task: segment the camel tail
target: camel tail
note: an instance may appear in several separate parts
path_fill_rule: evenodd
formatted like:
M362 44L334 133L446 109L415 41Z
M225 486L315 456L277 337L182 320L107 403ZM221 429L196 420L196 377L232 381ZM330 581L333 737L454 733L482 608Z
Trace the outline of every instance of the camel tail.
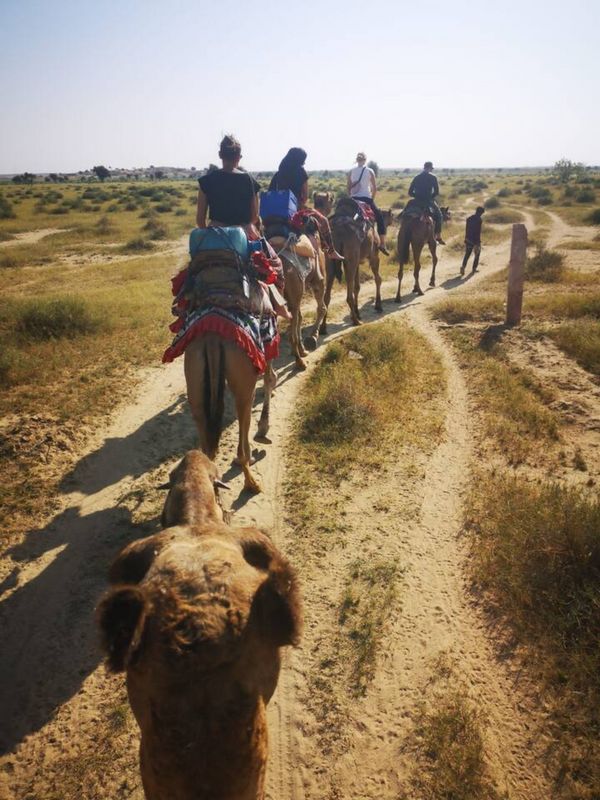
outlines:
M207 454L209 458L214 459L217 451L222 431L224 407L225 377L225 354L223 341L214 339L203 339L204 381L204 407Z
M340 284L342 281L343 273L342 269L343 261L337 260L333 260L333 269L335 278L336 278ZM339 250L340 255L343 255L343 245L340 243Z
M410 250L410 233L408 225L402 224L399 231L397 249L400 266L403 266L409 262Z

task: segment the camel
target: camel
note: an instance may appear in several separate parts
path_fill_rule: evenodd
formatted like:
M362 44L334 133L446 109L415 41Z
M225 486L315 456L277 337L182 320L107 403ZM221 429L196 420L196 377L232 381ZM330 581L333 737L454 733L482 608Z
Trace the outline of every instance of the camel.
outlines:
M184 351L184 370L190 409L198 430L201 448L211 460L215 458L222 431L222 420L224 408L224 390L226 382L233 395L236 407L239 429L237 460L244 473L244 489L258 493L263 489L249 468L254 461L249 440L249 431L258 373L247 354L236 344L213 333L206 333L190 342ZM264 438L268 432L271 395L276 385L276 376L271 364L267 362L264 378L264 399L256 438Z
M125 671L129 702L141 731L140 768L146 800L263 800L268 747L266 707L275 690L280 668L280 648L299 642L302 615L294 570L266 536L254 528L231 529L220 521L217 502L209 497L214 466L201 452L186 458L176 482L182 492L171 499L164 513L178 524L125 547L110 569L111 587L99 604L97 615L109 671ZM198 522L180 524L189 515Z
M419 275L421 267L420 257L423 247L427 243L432 256L432 272L429 287L435 287L435 271L438 260L436 251L437 247L434 232L434 223L429 213L423 211L417 216L402 216L397 242L397 250L399 262L398 287L394 302L401 303L401 286L404 265L408 263L410 254L410 247L412 247L414 262L414 278L415 282L413 292L419 295L423 295L419 282ZM451 215L448 207L441 207L442 216L445 222L450 219Z
M335 248L344 256L344 267L347 289L347 300L353 325L361 325L360 312L358 306L358 296L360 287L359 274L359 266L364 260L368 260L374 276L376 288L375 310L379 312L383 311L380 288L382 280L379 271L379 250L380 238L374 225L355 218L358 213L358 207L355 201L345 196L338 201L331 223ZM329 261L327 269L327 277L325 295L325 304L327 308L330 301L333 282L336 275L336 263ZM326 334L326 317L321 327L321 332ZM391 216L390 211L382 212L389 222Z
M277 250L283 265L285 280L284 294L292 317L289 330L291 350L295 358L296 367L301 370L306 369L305 357L308 351L314 351L317 346L320 329L326 313L326 306L324 301L325 289L325 260L316 223L309 218L305 225L305 236L301 238L297 245L286 245L286 240L282 237L274 237L270 239L271 245ZM311 332L302 340L302 315L301 304L307 288L311 290L315 298L317 306L316 320ZM309 271L304 274L298 256L308 258Z
M313 205L315 209L326 216L330 215L333 208L333 204L335 199L335 195L332 191L320 192L315 191L313 194Z

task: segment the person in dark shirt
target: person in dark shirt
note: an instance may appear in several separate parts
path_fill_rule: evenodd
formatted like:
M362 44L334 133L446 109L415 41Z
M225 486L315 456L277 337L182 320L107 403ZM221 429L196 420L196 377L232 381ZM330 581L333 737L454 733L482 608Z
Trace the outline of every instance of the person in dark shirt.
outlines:
M446 244L441 237L442 221L442 213L435 199L439 194L439 186L436 176L432 174L433 170L433 163L429 161L424 164L423 171L412 179L409 189L409 195L416 200L419 205L430 210L433 215L435 228L434 227L436 241L440 244Z
M464 275L465 271L470 255L474 252L474 258L472 272L477 272L481 249L481 239L482 217L486 209L482 206L478 206L474 214L467 218L466 222L465 239L465 253L460 272L461 276Z
M225 135L220 144L219 155L223 165L221 169L214 170L199 178L199 187L196 222L199 228L207 227L207 218L212 225L227 226L241 226L254 225L258 219L258 193L261 187L248 173L239 168L239 162L242 156L240 143L232 135Z
M307 208L308 198L308 175L304 167L308 155L302 148L292 147L280 163L279 167L272 179L269 186L269 191L276 191L289 190L293 192L297 200L299 209ZM342 256L335 250L332 237L330 224L328 218L316 210L311 211L317 220L324 250L327 256L334 260L344 260Z

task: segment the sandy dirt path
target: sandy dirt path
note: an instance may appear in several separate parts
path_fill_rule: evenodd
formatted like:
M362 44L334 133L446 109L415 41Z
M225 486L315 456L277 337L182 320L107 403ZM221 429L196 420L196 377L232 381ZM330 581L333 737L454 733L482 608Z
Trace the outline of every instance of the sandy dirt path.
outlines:
M14 238L8 240L0 243L0 248L5 247L9 247L14 245L33 244L48 236L66 232L71 229L50 228L48 229L38 229L36 230L13 234Z
M517 683L509 664L499 663L477 612L469 603L462 571L463 555L457 539L461 521L461 490L467 482L471 452L466 389L453 357L427 316L426 308L456 286L476 285L482 276L507 264L508 244L484 250L480 274L461 281L457 276L460 257L443 254L438 269L438 287L417 300L409 295L401 307L386 299L384 316L397 315L421 331L444 360L448 377L448 411L445 437L422 470L424 479L400 498L403 506L418 509L406 526L401 515L381 518L378 542L388 556L402 558L408 567L403 600L372 689L360 709L361 719L352 718L344 752L333 765L312 734L314 726L303 700L320 641L329 626L320 603L337 592L335 568L329 574L303 575L307 623L302 647L286 655L279 687L269 710L271 738L268 796L274 800L324 797L323 784L339 786L339 797L396 797L403 780L400 743L423 684L423 664L442 649L457 654L464 679L491 722L487 739L489 760L499 784L510 787L513 799L547 797L529 729L533 722L527 709L521 711ZM134 397L97 436L65 483L62 507L55 517L13 551L0 588L3 645L0 661L0 706L3 710L0 743L7 753L0 781L0 797L22 797L41 775L55 774L77 738L93 738L105 695L115 691L115 679L108 678L101 667L92 620L93 607L105 586L106 567L112 556L128 541L153 531L162 496L156 488L182 453L195 444L195 435L184 400L182 364L145 370ZM279 365L279 385L272 402L271 439L255 468L266 492L253 498L242 493L238 470L229 466L238 431L230 413L220 452L220 466L232 486L231 504L236 524L254 523L267 528L284 551L288 534L283 518L283 485L295 477L285 473L285 449L290 417L307 374L295 374L287 353ZM98 797L141 797L134 755L122 768L131 771L131 793L117 796L118 774L108 779ZM330 338L348 331L342 297L336 299ZM365 322L377 319L372 306L372 283L362 288ZM393 297L396 282L384 283L384 299ZM333 769L335 782L325 777ZM386 491L398 494L393 484Z

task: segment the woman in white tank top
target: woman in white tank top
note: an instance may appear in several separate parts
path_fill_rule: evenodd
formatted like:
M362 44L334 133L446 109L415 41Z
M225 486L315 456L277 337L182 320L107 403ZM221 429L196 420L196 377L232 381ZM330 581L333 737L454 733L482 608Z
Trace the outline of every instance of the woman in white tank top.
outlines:
M380 244L379 249L387 255L389 255L385 242L386 228L384 220L380 210L375 204L374 199L377 189L375 175L372 169L366 166L366 155L362 152L358 152L356 159L357 165L349 172L347 180L347 186L348 192L352 198L365 202L372 208L376 218L377 224L377 229L380 236Z

